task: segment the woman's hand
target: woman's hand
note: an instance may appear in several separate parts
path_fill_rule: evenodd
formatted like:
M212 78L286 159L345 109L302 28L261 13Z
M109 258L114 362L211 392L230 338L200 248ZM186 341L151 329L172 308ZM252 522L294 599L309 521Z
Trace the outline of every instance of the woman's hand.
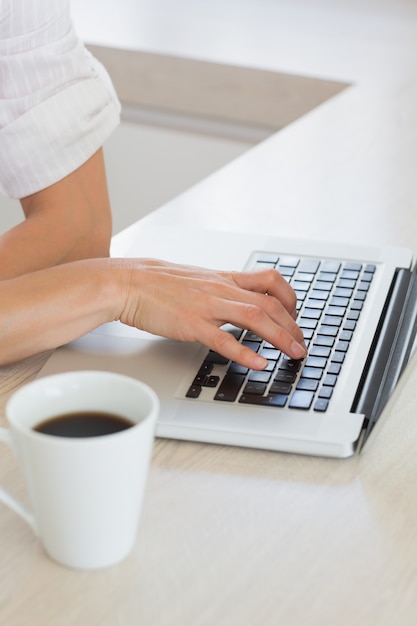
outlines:
M293 358L302 358L306 353L302 332L294 321L296 300L293 290L276 270L249 272L226 272L173 264L161 261L145 259L112 259L81 260L26 274L17 278L0 281L0 342L1 348L0 365L62 345L75 339L104 323L118 319L127 324L161 336L186 341L198 341L228 358L252 369L263 369L267 361L220 328L226 323L254 332Z
M305 357L306 351L302 332L295 322L296 312L296 297L293 290L279 272L273 269L259 271L237 272L216 271L197 267L178 265L152 259L130 260L125 259L118 262L124 276L127 268L127 281L123 280L125 292L123 307L119 317L122 322L161 336L186 341L198 341L228 358L252 369L263 369L267 363L265 359L240 343L229 333L221 329L222 324L229 323L243 329L251 330L294 359Z

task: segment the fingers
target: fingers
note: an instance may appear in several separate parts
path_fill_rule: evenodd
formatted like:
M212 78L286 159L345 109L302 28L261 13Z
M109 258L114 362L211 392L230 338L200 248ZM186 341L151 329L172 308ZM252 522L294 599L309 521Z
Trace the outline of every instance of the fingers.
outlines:
M302 332L289 314L275 298L269 296L258 294L257 298L258 302L251 304L223 301L218 304L225 320L242 329L249 329L279 349L287 355L294 359L302 359L306 354L306 349ZM210 347L218 352L241 363L243 358L247 366L247 358L258 363L249 367L256 369L266 367L266 360L262 362L251 354L232 337L230 342L227 333L218 334L218 328L212 325L213 333L206 339L211 343ZM224 353L225 349L229 350L228 354ZM231 352L234 356L230 356Z
M261 370L265 369L268 363L267 359L258 354L252 349L237 341L234 336L226 331L219 328L207 325L206 332L201 331L201 341L211 349L218 353L235 362L254 370ZM289 347L283 351L294 359L299 360L305 356L305 350L298 344L296 343L291 355Z
M241 344L229 333L219 328L214 328L210 325L206 326L206 334L202 330L201 341L211 349L229 359L244 366L254 370L263 370L267 366L268 360L259 355L250 348Z
M295 321L296 315L296 295L292 288L282 276L275 270L268 270L259 272L248 272L233 275L234 281L243 288L259 292L253 302L260 307L260 311L256 309L247 309L246 314L249 318L253 316L257 326L263 329L261 333L250 326L244 324L243 328L249 328L294 358L302 358L306 352L303 334ZM261 315L263 311L267 316ZM257 318L259 315L259 323Z
M270 295L278 299L285 308L295 319L296 311L296 296L293 289L277 270L272 269L268 270L244 272L231 274L233 279L240 288L248 290Z
M126 323L156 334L185 341L199 341L228 358L252 369L262 369L266 367L267 361L247 347L237 342L235 338L220 328L228 322L242 329L249 329L292 358L299 359L307 355L302 332L295 321L296 297L292 288L275 269L255 272L219 272L196 267L182 266L151 260L142 260L139 266L130 260L130 272L126 292L126 303L120 319Z

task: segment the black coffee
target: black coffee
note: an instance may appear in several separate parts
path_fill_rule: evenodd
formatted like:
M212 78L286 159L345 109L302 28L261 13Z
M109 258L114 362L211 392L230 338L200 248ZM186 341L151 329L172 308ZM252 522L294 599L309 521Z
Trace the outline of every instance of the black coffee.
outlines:
M111 434L130 428L134 423L126 418L116 415L103 412L75 412L56 416L47 419L36 425L33 430L45 434L61 437L80 438L84 438L100 436Z

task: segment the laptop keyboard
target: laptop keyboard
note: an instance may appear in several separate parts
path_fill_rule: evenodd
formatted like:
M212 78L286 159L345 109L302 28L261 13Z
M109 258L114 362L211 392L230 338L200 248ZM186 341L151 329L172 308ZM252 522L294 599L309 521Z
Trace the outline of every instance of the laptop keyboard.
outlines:
M268 365L264 371L251 370L229 360L212 350L207 353L186 394L186 398L200 398L203 389L211 389L213 393L210 399L221 402L231 402L325 412L328 408L376 270L376 265L336 260L291 257L270 253L255 253L253 269L276 268L292 286L297 296L297 322L302 330L308 350L307 358L299 361L293 360L252 332L232 327L230 331L239 341L267 359Z

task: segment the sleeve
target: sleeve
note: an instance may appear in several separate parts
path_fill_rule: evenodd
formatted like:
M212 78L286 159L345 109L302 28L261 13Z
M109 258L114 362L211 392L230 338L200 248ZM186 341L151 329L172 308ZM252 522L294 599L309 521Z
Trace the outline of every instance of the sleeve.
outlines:
M7 196L21 198L51 185L78 168L97 151L119 123L120 105L108 75L103 67L86 49L75 33L70 14L69 0L0 0L0 191Z

